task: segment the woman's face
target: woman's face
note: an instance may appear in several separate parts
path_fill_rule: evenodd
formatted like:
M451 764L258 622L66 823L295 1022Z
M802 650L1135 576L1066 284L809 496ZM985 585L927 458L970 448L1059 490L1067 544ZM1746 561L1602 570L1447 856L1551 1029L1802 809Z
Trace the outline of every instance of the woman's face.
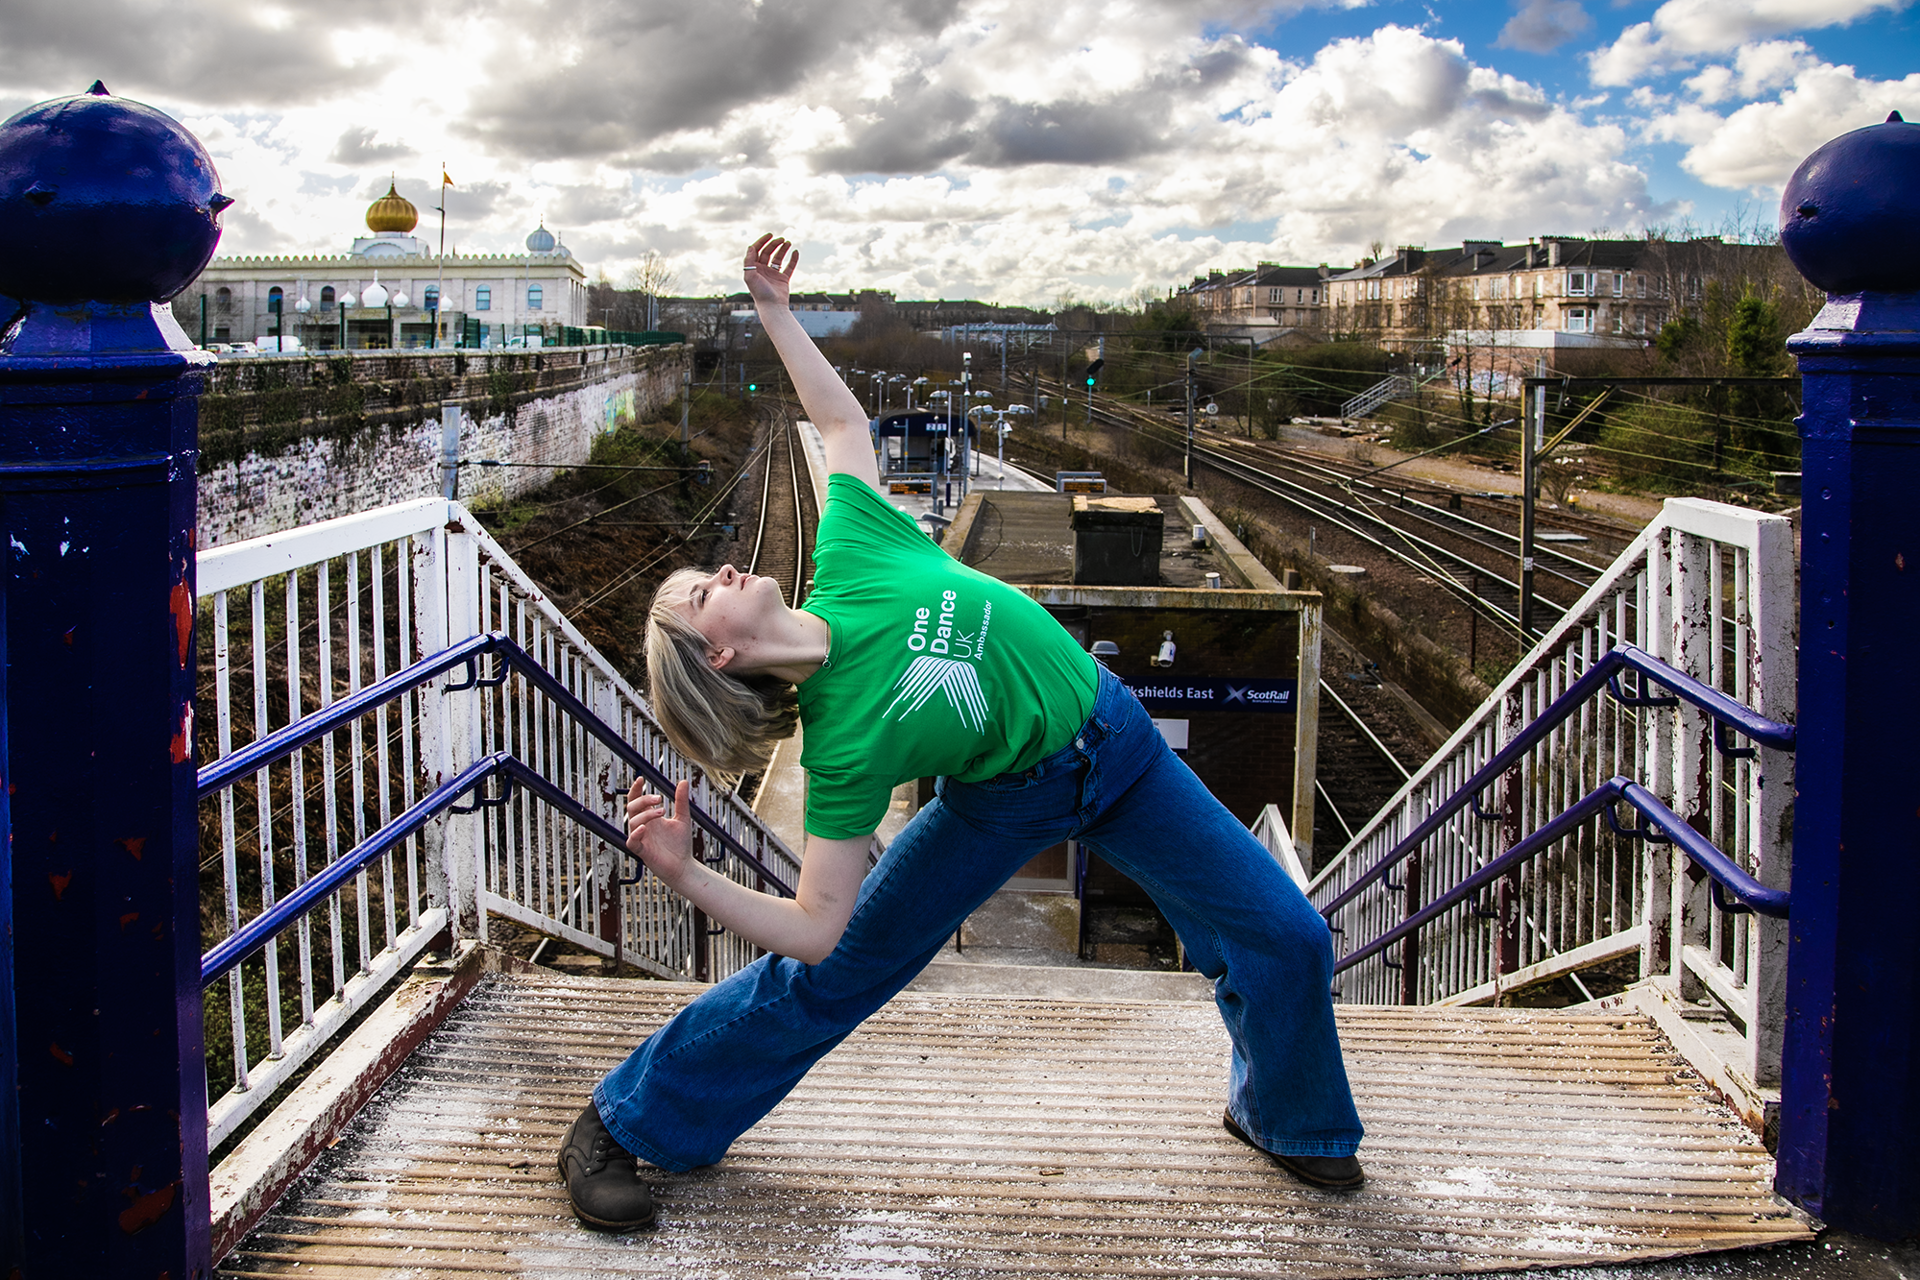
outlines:
M692 584L685 602L675 607L706 640L709 647L709 660L722 669L738 663L741 654L752 656L761 641L771 636L788 611L781 594L779 583L773 578L741 573L730 563Z

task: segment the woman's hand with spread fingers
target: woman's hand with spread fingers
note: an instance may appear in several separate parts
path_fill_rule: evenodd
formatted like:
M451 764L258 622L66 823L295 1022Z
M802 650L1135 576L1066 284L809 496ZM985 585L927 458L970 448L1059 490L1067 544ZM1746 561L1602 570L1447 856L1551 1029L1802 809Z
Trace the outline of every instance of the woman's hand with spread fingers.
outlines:
M747 290L757 305L785 307L789 304L791 279L799 259L799 250L786 239L767 234L757 239L747 250L744 273Z
M673 817L667 817L664 797L644 790L644 781L636 779L628 795L626 807L628 833L626 847L634 853L667 884L678 887L695 865L691 850L692 827L689 804L690 786L684 779L675 786Z

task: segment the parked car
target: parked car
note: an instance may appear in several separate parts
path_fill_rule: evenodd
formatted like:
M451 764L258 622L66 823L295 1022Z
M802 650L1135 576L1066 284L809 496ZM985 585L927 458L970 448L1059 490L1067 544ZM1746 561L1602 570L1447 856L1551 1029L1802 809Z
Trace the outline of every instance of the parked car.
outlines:
M227 353L232 356L253 356L259 354L255 343L243 341L231 344Z
M284 335L277 338L271 335L262 335L252 345L257 353L284 353L297 352L303 349L301 339L293 335Z
M202 345L202 349L218 355L231 353L233 348L231 344L223 342L214 342Z

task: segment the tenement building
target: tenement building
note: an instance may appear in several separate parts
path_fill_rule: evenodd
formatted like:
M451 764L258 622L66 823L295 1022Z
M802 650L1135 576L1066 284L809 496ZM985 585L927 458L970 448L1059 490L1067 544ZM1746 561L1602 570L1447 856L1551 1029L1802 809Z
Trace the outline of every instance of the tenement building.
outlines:
M1408 246L1329 278L1329 336L1377 343L1390 349L1435 355L1462 345L1540 349L1643 345L1668 321L1697 307L1713 280L1749 277L1770 247L1723 243L1717 236L1687 241L1588 239L1552 235L1520 246L1479 240L1437 250Z
M1212 335L1252 341L1260 346L1324 340L1327 266L1301 267L1262 262L1253 269L1228 272L1213 270L1176 292L1172 300L1192 308L1197 326Z
M200 277L173 301L174 312L187 333L202 343L254 342L285 336L310 349L452 346L482 347L557 338L560 326L583 326L588 322L586 272L554 234L541 226L527 236L524 254L441 254L414 233L419 211L391 185L389 192L368 206L367 232L340 255L215 257Z

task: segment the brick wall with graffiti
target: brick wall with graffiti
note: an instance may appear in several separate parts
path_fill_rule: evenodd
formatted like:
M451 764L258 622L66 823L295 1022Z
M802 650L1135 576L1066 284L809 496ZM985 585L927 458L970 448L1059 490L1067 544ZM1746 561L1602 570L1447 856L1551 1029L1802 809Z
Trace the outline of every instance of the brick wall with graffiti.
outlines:
M201 405L199 545L221 545L441 491L442 411L449 404L461 408L460 497L467 501L505 499L542 485L561 467L585 462L598 434L670 410L689 366L689 347L563 347L529 351L403 351L224 359L211 371ZM511 465L480 467L481 460Z

